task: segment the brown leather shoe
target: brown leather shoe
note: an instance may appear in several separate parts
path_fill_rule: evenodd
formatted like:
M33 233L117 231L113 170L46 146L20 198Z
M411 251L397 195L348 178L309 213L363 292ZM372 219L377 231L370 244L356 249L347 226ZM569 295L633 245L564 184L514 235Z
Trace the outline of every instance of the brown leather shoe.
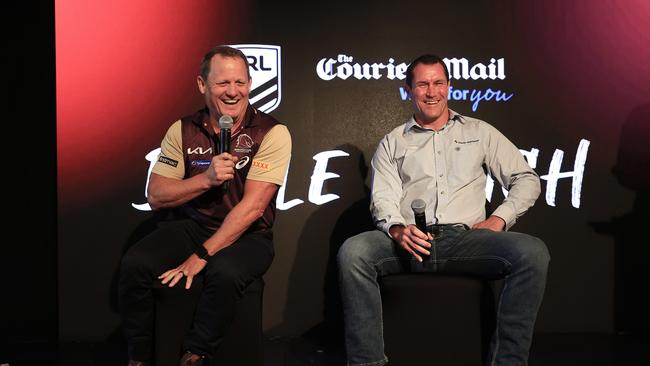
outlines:
M202 366L204 357L193 353L189 351L187 351L182 357L179 364L181 366Z
M130 360L128 364L128 366L149 366L149 364L148 362L140 361Z

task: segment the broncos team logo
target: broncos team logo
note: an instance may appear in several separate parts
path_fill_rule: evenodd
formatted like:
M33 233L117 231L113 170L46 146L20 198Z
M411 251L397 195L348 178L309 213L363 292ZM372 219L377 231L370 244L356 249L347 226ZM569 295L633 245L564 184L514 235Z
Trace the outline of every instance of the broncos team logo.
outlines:
M252 146L254 145L254 141L253 140L249 135L245 134L242 134L238 136L234 147L234 151L242 153L248 153L252 151Z

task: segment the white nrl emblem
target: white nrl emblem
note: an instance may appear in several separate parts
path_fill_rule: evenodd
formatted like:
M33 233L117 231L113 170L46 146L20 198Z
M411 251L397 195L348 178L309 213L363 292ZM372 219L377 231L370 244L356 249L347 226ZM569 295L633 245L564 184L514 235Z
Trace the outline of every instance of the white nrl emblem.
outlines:
M281 99L281 46L254 44L240 44L231 46L242 51L246 56L248 60L252 83L250 95L250 102L253 107L263 112L268 113L274 110L279 106Z

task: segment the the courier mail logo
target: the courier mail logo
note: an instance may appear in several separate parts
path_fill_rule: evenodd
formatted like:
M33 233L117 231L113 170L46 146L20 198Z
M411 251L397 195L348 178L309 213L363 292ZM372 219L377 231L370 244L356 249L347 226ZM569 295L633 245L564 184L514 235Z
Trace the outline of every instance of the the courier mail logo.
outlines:
M252 85L250 95L250 101L253 107L263 112L268 113L274 110L279 106L281 99L281 46L254 44L240 44L231 46L241 50L247 57L249 64L249 68L252 79Z

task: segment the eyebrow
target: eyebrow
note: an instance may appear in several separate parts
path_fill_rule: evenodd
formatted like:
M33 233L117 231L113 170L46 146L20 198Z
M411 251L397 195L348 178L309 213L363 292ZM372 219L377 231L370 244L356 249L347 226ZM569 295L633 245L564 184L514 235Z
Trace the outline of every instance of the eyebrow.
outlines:
M215 84L227 83L232 82L229 80L219 79L212 82ZM233 81L236 83L245 83L248 81L244 79L237 79Z
M418 85L424 84L428 84L430 82L427 80L423 80L419 81L415 81L415 84ZM431 82L436 83L441 82L446 83L446 80L444 79L436 79L431 81Z

